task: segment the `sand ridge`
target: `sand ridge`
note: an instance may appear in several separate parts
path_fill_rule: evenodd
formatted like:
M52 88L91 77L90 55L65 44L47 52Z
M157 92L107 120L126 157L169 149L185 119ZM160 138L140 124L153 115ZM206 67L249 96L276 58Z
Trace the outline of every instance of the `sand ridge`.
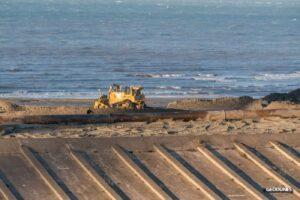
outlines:
M234 120L214 119L182 121L183 120L160 120L153 122L128 122L109 124L105 123L99 124L67 124L38 125L12 124L0 124L0 133L2 138L54 138L58 137L67 138L94 137L141 136L164 135L190 135L213 134L249 134L272 133L299 133L300 127L300 117L288 118L284 118L275 116L256 119L239 119ZM88 107L84 106L76 106L72 105L66 106L61 105L55 106L48 106L28 104L18 105L13 102L1 101L1 105L6 108L5 113L0 113L0 117L7 115L13 116L34 115L85 114ZM286 113L299 110L299 104L288 102L272 102L264 107L257 106L261 104L261 100L251 100L244 108L255 110L266 109L281 109ZM220 100L214 100L219 105L211 108L215 110L220 110ZM201 100L186 100L190 102L196 101L201 103ZM234 110L226 112L239 112ZM224 103L229 109L229 104ZM230 102L237 101L230 99Z

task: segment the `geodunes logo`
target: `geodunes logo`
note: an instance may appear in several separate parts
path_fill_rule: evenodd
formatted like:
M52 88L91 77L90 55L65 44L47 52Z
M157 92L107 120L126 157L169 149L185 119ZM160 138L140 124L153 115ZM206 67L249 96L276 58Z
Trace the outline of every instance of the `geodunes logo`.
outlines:
M265 188L264 190L265 192L274 193L292 193L293 191L293 189L288 187L271 187L269 188Z

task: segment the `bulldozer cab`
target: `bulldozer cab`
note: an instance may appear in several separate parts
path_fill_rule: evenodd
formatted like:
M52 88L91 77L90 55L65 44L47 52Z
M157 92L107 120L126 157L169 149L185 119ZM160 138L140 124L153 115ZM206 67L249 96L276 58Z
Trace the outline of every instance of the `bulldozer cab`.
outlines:
M142 94L142 92L141 92L143 88L138 86L132 86L128 87L127 85L124 89L120 86L121 85L115 84L114 85L110 87L110 92L118 93L122 93L121 92L127 95L137 96L141 96Z
M140 91L142 91L142 87L131 87L131 89L132 95L136 97L137 98L141 97L142 96L142 92Z
M117 84L112 84L114 85L109 87L111 88L109 90L113 92L121 92L121 86Z
M127 95L130 95L131 93L130 87L126 86L124 89L124 93Z

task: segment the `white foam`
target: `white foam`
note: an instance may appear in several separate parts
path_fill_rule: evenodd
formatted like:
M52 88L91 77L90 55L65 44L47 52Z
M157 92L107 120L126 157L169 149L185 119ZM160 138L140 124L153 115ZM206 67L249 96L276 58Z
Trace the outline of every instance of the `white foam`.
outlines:
M218 98L223 96L216 94L193 94L189 93L179 94L173 94L157 93L155 94L151 94L147 95L147 97L152 98Z
M162 74L161 77L164 78L175 78L182 77L185 75L183 74Z
M296 71L296 72L286 74L282 74L266 73L262 73L255 76L254 75L254 79L259 80L267 81L272 80L284 80L295 79L299 79L300 77L300 71Z
M204 81L219 82L233 82L234 80L225 79L227 78L224 76L218 76L214 74L199 74L196 76L192 76L191 79L199 81L201 80Z
M194 75L188 74L184 74L173 73L169 74L135 74L134 76L138 77L153 78L170 79L174 79L178 78L183 79L190 79L198 81L200 80L204 81L219 82L231 82L235 81L231 79L231 80L225 78L227 77L223 76L218 76L214 74L206 73L201 73Z
M134 76L138 77L153 78L177 78L185 76L185 74L178 74L174 73L170 74L145 74L139 73L141 74L134 74Z
M28 92L25 90L20 90L9 93L0 93L0 98L42 98L40 99L47 98L67 98L84 99L88 97L89 98L97 98L98 94L97 92L63 92L65 91L57 92Z
M207 80L212 81L210 80L215 81L217 77L215 76L217 75L211 74L199 74L196 76L192 76L191 79L196 80Z
M167 90L181 90L181 87L179 86L157 86L158 89Z

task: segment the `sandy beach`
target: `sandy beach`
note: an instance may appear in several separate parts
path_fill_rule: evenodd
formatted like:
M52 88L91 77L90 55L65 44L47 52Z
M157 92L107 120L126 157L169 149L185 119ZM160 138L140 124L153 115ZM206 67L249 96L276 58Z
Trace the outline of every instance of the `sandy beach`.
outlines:
M228 111L232 114L238 113L246 111L280 110L286 116L272 116L247 118L227 119L201 119L188 121L168 119L152 121L153 122L128 122L110 123L88 124L80 124L76 123L70 124L45 124L47 125L31 124L5 123L0 125L1 138L10 138L14 137L21 138L51 138L60 137L64 138L93 137L142 136L165 135L190 135L213 134L249 134L272 133L290 133L292 134L300 132L300 119L297 115L300 110L300 105L289 101L273 101L266 104L262 99L253 99L249 97L241 97L239 98L201 99L191 99L155 98L146 100L149 107L158 107L164 109L197 110L201 110L217 112ZM92 102L92 99L1 99L2 108L6 110L1 113L0 116L23 116L46 115L84 115ZM115 111L99 111L104 114L116 112ZM289 113L297 113L292 115L289 118Z

